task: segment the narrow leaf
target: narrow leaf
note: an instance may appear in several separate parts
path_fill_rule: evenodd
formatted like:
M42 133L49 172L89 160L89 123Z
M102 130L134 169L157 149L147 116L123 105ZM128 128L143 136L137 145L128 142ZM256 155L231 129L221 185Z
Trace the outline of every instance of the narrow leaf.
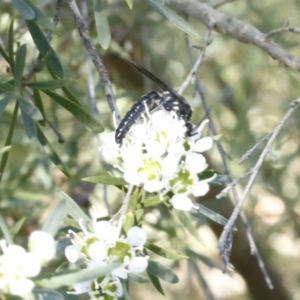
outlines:
M174 260L183 259L187 259L190 257L183 255L182 255L175 253L171 252L160 247L154 244L147 242L145 247L149 250L160 256L165 258Z
M64 296L60 293L57 291L46 289L33 289L32 293L33 295L35 300L64 300Z
M204 243L198 232L197 228L194 225L190 217L186 212L174 209L173 208L172 212L175 217L176 215L176 217L187 231L194 236L203 246L204 244Z
M71 215L77 222L79 219L83 219L84 223L88 226L91 227L91 219L87 216L73 199L63 192L61 191L60 190L57 194L58 197L60 201L65 200L67 204L67 210L69 215Z
M0 149L0 156L1 156L5 153L9 151L11 148L11 146L7 146Z
M159 195L155 195L147 198L143 201L142 200L141 206L144 207L154 206L158 205L158 204L163 202L163 200L159 198L161 197Z
M95 176L83 178L81 179L84 181L100 184L111 185L120 186L129 184L122 178L114 177L110 176L112 175L105 176L107 175L97 175L99 176Z
M152 260L149 260L148 264L147 271L148 272L165 281L171 283L177 283L179 280L177 276L171 269L160 263Z
M160 14L166 18L181 30L198 40L201 40L201 37L195 29L186 21L172 10L158 2L160 2L161 1L149 0L142 0L145 2Z
M132 11L133 5L133 0L126 0L127 4Z
M16 122L18 111L19 107L18 102L16 102L12 118L9 130L7 136L5 144L5 146L10 146L11 144L13 134ZM0 168L0 183L1 181L5 167L6 166L9 155L9 152L5 152L2 157L1 159Z
M20 89L22 84L22 78L24 70L26 57L27 49L27 48L26 44L22 44L18 49L16 53L15 65L14 74L14 85L15 89Z
M38 109L32 102L28 101L22 97L20 96L18 96L17 99L19 103L21 109L29 116L33 119L35 120L39 120L43 119L43 117L41 113Z
M45 112L42 100L40 95L39 90L35 89L33 89L33 92L34 102L36 106L42 115L42 120L39 120L39 124L43 126L45 126L46 122Z
M197 216L199 215L199 213L214 221L219 224L224 226L227 224L228 220L224 217L208 208L198 203L196 204L198 208L197 210L196 210L198 214L194 214Z
M103 0L94 0L94 14L98 39L98 40L100 44L103 49L107 49L110 43L111 39L111 35L109 25L103 3Z
M46 91L42 91L45 93L56 102L67 110L80 121L85 125L94 131L99 133L103 131L104 129L100 122L94 117L89 113L82 108L82 107L66 98L55 93L51 91L45 90Z
M69 178L71 177L69 172L58 155L54 149L48 141L46 137L37 125L37 137L39 141L39 143L43 146L46 153L52 162Z
M11 82L3 82L1 83L0 81L0 90L10 92L8 91L13 91L14 88L13 87L10 83Z
M129 279L130 279L139 283L145 283L149 282L149 279L146 277L138 273L128 273L128 275Z
M46 38L41 30L37 24L33 21L26 21L27 26L30 33L34 42L42 56L46 59L48 67L52 70L55 75L61 78L63 77L63 69L61 63L59 59Z
M34 12L35 14L35 22L39 24L39 25L45 29L47 29L53 32L56 32L57 30L56 26L41 12L38 8L29 1L27 0L22 0L27 3Z
M22 17L26 20L33 20L35 17L35 13L33 9L25 2L22 0L12 0L12 2L16 9L18 10Z
M100 268L86 269L75 272L60 274L54 274L51 278L38 280L36 283L41 286L49 288L58 288L64 286L70 286L81 282L90 281L97 278L104 276L108 274L113 270L121 265L121 263L112 263L114 264L107 265Z
M62 90L69 100L79 105L80 106L81 106L81 102L77 98L70 90L70 89L66 87L62 87Z
M15 98L15 96L11 93L6 93L4 98L0 100L0 117L1 115L4 111L6 107L13 98Z
M8 33L8 48L9 62L12 72L14 72L14 20L12 19L9 26Z
M161 293L164 297L165 295L165 294L162 287L160 282L158 278L154 275L147 271L149 278L154 286L160 294Z
M75 80L71 79L56 79L54 80L38 81L27 83L26 85L32 88L43 90L54 90L62 87L75 82Z
M23 217L15 223L11 229L10 227L10 232L12 237L14 237L20 230L24 224L26 220L26 217Z
M43 226L42 231L44 231L54 236L58 231L63 222L63 220L67 214L68 213L66 200L63 198L61 198L54 207L51 211L46 221Z
M5 59L7 63L10 63L9 56L6 52L1 46L0 44L0 53L4 59Z
M13 243L12 235L11 234L2 215L0 215L0 229L8 245L12 245Z
M29 139L31 139L37 136L37 132L36 125L34 121L21 106L20 106L23 122L25 129L27 135Z

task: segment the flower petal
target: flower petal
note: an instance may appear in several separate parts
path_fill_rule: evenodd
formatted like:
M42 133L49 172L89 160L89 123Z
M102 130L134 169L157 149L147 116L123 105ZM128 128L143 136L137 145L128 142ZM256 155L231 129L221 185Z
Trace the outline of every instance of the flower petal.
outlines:
M172 205L175 209L186 211L190 211L191 209L195 207L195 206L189 198L184 194L176 194L178 195L174 195L170 201Z
M135 226L131 228L130 228L127 234L127 239L128 243L132 246L143 246L145 243L147 239L147 235L146 231L139 227Z

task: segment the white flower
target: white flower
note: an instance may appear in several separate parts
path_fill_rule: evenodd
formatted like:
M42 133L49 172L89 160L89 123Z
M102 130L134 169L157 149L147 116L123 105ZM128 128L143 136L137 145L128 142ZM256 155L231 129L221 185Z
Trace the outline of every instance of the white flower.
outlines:
M29 251L37 258L38 258L41 264L44 265L53 258L54 258L56 251L55 245L55 241L52 236L48 233L41 231L33 231L29 237L28 246Z
M38 259L34 254L26 252L26 250L20 246L16 245L11 245L7 247L2 241L2 245L3 255L0 256L0 292L21 296L28 294L34 286L34 282L27 277L33 277L39 274L41 267L40 263Z
M115 300L122 295L120 282L119 278L127 278L129 272L144 272L148 265L148 257L141 256L147 237L146 231L138 227L133 227L128 231L127 236L120 235L121 227L122 223L120 222L118 227L112 225L106 221L98 221L93 216L93 232L87 230L80 219L79 224L83 231L81 235L69 230L69 234L73 245L66 247L65 252L66 258L72 263L76 263L80 258L81 262L85 262L86 268L100 268L105 266L114 262L122 262L121 266L113 270L110 274L92 281L88 284L87 282L74 286L74 293L87 292L91 295L97 296L104 295L116 296Z

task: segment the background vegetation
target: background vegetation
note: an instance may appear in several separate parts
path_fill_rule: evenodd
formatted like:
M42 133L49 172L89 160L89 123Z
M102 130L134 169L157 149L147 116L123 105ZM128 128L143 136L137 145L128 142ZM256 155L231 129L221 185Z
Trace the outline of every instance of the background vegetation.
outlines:
M98 121L102 124L107 132L113 130L112 114L108 106L103 84L90 59L79 33L68 1L64 1L60 11L61 17L50 43L62 65L68 90L95 119L93 124L87 124L55 101L46 93L40 92L47 120L56 128L51 128L47 122L29 139L30 124L25 126L20 113L17 118L9 152L2 154L0 197L1 214L10 227L23 218L24 224L15 240L20 243L34 229L43 223L56 200L56 190L63 190L85 208L95 204L104 216L117 210L123 197L116 188L84 182L80 179L98 174L100 166L110 169L100 157L98 148L102 142L101 128ZM277 138L273 148L274 160L270 155L263 165L244 207L252 228L253 235L275 287L273 291L268 289L255 259L250 253L250 248L243 225L238 222L238 230L234 238L232 260L235 270L222 275L222 265L217 246L222 227L204 219L196 220L205 247L177 227L177 237L174 233L174 222L163 208L154 208L146 218L151 240L174 251L184 251L191 259L177 261L172 267L181 280L177 285L163 284L168 299L300 299L299 279L300 241L299 171L300 167L299 148L299 123L300 111L296 109ZM242 164L238 163L242 155L277 125L289 107L289 103L299 97L299 68L296 60L300 55L300 38L298 34L300 2L290 0L284 3L280 0L264 1L252 0L244 1L240 0L227 3L214 9L255 27L264 34L282 26L288 21L294 32L284 31L268 38L295 58L295 64L289 66L274 59L257 45L241 42L244 31L240 30L240 37L224 33L217 27L212 30L211 41L207 48L197 75L201 82L211 114L216 126L219 138L228 156L228 165L235 179L251 170L259 156L264 143ZM78 5L89 29L90 35L107 70L117 99L117 104L122 116L141 95L158 87L137 73L121 57L125 55L138 62L172 86L177 87L183 83L191 69L189 49L196 58L201 51L196 47L188 48L186 34L148 4L161 1L134 1L132 11L125 1L107 0L102 13L106 14L111 34L111 41L102 23L102 35L97 36L93 1L78 1ZM1 1L0 6L0 32L1 46L8 54L12 37L14 50L21 44L28 45L23 76L29 73L39 53L22 15L10 1ZM166 4L189 22L201 38L207 29L202 19L188 14L188 7L200 1L177 1L167 0ZM198 200L203 204L229 218L233 208L229 197L215 199L223 187L214 187L208 196ZM4 147L12 124L15 103L11 101L0 116L0 147ZM200 122L205 116L200 97L192 83L183 94L194 109L193 122ZM133 284L130 289L132 299L164 299L151 284ZM45 1L32 1L50 21L55 14L55 2ZM226 172L216 145L208 158L212 167L222 174ZM13 72L2 54L0 58L0 84L11 80ZM41 71L33 76L36 80L50 80L59 71L39 65ZM203 46L205 42L190 37L190 45ZM247 180L242 180L236 189L242 193ZM40 130L49 141L43 145ZM3 168L4 156L9 153L7 165ZM60 95L67 94L60 89L54 92ZM64 144L56 133L55 129L63 136ZM42 30L53 29L43 23ZM186 237L184 246L178 236ZM207 1L208 5L215 5L217 1ZM171 264L168 260L160 259L165 264ZM1 85L1 94L6 91Z

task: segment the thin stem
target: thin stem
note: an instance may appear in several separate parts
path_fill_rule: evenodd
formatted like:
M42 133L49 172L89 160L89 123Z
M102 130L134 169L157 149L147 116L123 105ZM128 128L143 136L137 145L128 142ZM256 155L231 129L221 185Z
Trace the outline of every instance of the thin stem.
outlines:
M99 75L102 82L103 82L106 96L110 110L114 113L118 123L120 122L121 118L120 114L116 105L116 98L113 91L111 82L110 82L108 74L106 69L99 55L98 54L95 46L90 39L87 27L84 22L81 16L80 12L76 3L74 0L68 0L69 5L74 15L77 26L79 33L83 40L84 44Z

